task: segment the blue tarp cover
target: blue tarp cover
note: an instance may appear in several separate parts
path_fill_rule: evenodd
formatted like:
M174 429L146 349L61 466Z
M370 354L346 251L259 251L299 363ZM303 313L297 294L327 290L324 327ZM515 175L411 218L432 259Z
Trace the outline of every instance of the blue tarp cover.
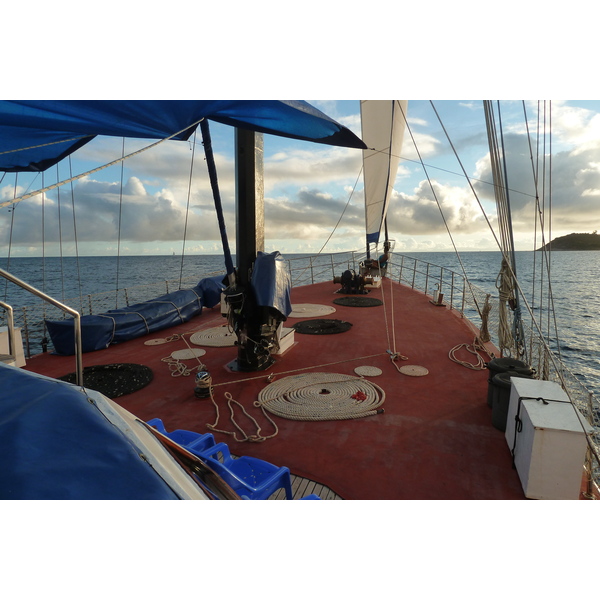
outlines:
M225 276L221 275L204 278L198 283L197 288L196 287L202 298L203 305L210 309L220 303L221 297L221 293L226 287L223 282Z
M0 171L42 171L48 168L98 135L138 138L162 139L185 130L173 139L186 140L192 135L200 119L205 118L225 124L259 132L332 145L357 148L366 148L363 142L352 132L304 101L250 100L86 100L5 100L0 102Z
M292 311L290 296L291 288L291 280L286 262L279 252L269 253L258 252L251 278L251 283L258 306L266 306L276 309L285 319Z
M135 447L98 409L79 388L59 381L45 379L29 372L0 363L0 385L3 391L0 407L0 499L81 499L178 499L175 494L147 463L141 459Z
M83 353L103 349L112 343L118 343L139 337L172 326L186 322L202 312L202 292L197 288L176 291L148 301L96 315L81 316L82 342ZM46 320L46 325L56 353L63 355L71 355L75 353L74 334L74 325L73 318L55 321Z

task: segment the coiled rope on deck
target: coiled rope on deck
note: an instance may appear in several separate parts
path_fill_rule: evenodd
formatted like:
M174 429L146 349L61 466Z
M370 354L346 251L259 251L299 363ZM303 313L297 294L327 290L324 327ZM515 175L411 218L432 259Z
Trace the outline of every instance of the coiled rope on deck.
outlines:
M487 368L487 361L482 357L482 353L487 354L491 359L494 356L486 349L484 344L490 341L490 338L488 325L489 315L491 308L490 299L491 295L487 293L484 306L481 312L482 324L480 330L479 335L476 335L472 344L463 343L456 346L450 350L449 357L452 361L473 370L483 370ZM475 356L475 363L471 363L467 361L462 360L457 357L458 352L463 349Z
M382 413L381 407L385 400L385 393L379 386L362 378L332 373L310 373L285 378L274 382L264 388L259 394L259 399L255 402L255 406L263 408L275 415L286 419L311 421L355 419Z
M487 361L482 357L482 353L486 353L491 358L493 357L484 346L479 337L476 336L472 344L463 343L456 346L449 351L449 357L452 361L472 370L485 370L487 367ZM471 363L467 361L462 360L457 357L458 352L463 349L475 357L475 363Z

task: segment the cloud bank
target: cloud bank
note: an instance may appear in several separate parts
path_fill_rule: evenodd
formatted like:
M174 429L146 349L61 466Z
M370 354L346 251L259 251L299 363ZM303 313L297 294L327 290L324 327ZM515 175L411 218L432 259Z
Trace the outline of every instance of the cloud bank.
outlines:
M16 253L39 253L42 239L51 247L60 241L71 249L77 232L78 242L103 248L113 247L120 240L138 252L147 247L160 252L180 243L185 236L191 249L215 251L221 244L201 143L171 142L131 159L125 168L121 187L119 170L81 179L74 184L75 218L74 223L70 185L23 202L0 213L0 238L5 246L10 242ZM491 169L479 105L467 103L443 104L450 119L456 110L456 138L453 143L459 153L466 153L465 166L480 203L460 172L455 160L450 168L451 151L439 124L422 109L408 119L412 135L405 135L405 146L388 217L389 233L408 249L450 249L449 228L460 247L495 249L488 225L496 226ZM508 123L503 140L506 155L513 222L517 237L533 231L537 195L542 206L550 189L552 193L552 224L554 234L600 230L600 114L590 108L564 103L552 103L552 158L549 138L515 120ZM276 240L285 253L304 248L319 248L337 227L335 247L353 248L364 240L364 209L362 205L361 153L355 150L266 138L265 143L265 211L267 240ZM213 136L221 196L231 244L235 242L235 206L234 163L223 142L227 136ZM122 152L120 140L104 140L84 148L84 165L111 161ZM28 186L21 175L16 188L7 175L0 187L2 201L24 192ZM357 126L358 115L353 113L338 118ZM412 147L412 136L418 143L419 153ZM419 161L428 165L426 178ZM479 203L487 210L487 218L482 214Z

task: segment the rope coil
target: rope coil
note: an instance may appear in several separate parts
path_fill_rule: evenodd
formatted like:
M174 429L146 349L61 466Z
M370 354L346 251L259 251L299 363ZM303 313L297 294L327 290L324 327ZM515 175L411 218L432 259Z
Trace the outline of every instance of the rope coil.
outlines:
M263 408L275 415L286 419L311 421L355 419L382 413L381 407L385 400L385 392L378 386L362 378L332 373L315 373L288 377L274 382L264 388L259 394L259 399L255 402L255 406Z

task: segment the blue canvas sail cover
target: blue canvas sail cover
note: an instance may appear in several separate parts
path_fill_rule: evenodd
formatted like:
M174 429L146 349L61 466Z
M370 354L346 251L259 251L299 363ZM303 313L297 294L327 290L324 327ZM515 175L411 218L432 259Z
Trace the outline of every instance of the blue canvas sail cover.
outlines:
M41 377L23 370L0 363L0 382L4 391L0 409L0 499L24 500L29 499L78 500L135 499L178 499L177 495L140 455L139 451L118 428L113 425L80 388L62 382Z
M251 278L251 285L255 295L257 305L273 308L279 312L285 319L292 311L290 296L291 286L291 280L286 262L279 252L269 253L258 252Z
M43 171L99 135L137 138L162 139L175 135L173 139L186 140L192 135L201 119L205 118L227 125L269 134L332 145L365 149L365 144L353 133L305 101L249 100L65 100L8 101L0 101L0 171L16 172L23 171Z
M221 302L221 294L226 287L223 275L218 275L216 276L206 277L200 280L196 288L202 299L202 304L208 308L212 308Z

